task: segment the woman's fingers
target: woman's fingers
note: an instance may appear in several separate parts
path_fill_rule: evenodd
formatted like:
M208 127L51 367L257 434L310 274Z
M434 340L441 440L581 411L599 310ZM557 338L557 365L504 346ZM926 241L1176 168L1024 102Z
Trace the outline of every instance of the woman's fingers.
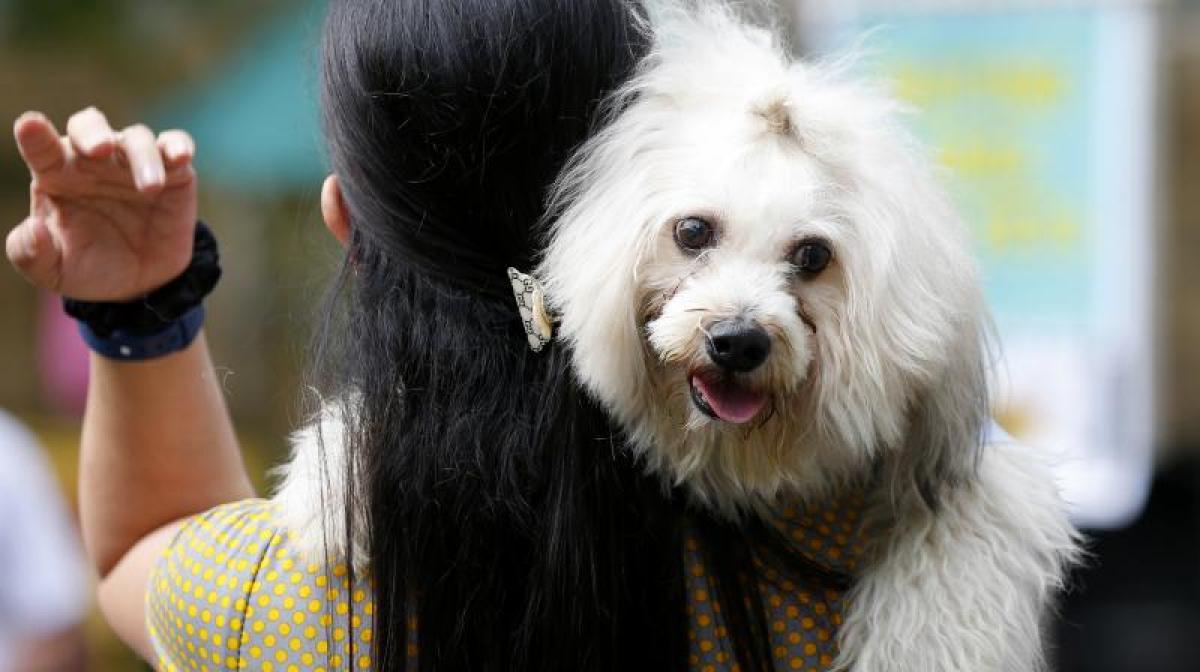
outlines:
M195 145L193 140L187 132L180 130L168 130L159 134L157 143L166 166L169 169L185 165L195 156Z
M151 130L144 125L138 124L124 129L120 135L120 146L129 165L136 187L143 192L153 192L161 189L165 184L166 177L164 163L157 144L157 139Z
M96 108L90 107L73 114L67 123L67 136L61 139L53 124L39 112L27 112L15 121L14 132L20 152L35 178L58 169L76 156L86 159L107 159L118 149L138 191L155 193L166 185L168 171L188 167L195 153L195 143L189 134L180 130L170 130L156 136L145 124L137 124L126 128L119 133L114 132L106 116Z
M26 112L17 119L14 125L14 134L21 156L35 177L42 174L56 170L64 165L67 159L67 150L64 146L55 127L45 116L38 112Z
M74 149L81 155L88 158L103 158L109 156L117 145L117 135L111 127L105 115L94 107L90 107L71 116L67 125L67 133Z

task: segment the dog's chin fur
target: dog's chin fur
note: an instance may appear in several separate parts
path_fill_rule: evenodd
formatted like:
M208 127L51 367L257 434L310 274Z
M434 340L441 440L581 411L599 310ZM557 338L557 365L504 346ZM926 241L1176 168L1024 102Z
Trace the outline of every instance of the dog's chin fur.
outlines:
M580 380L618 419L649 469L686 488L700 503L732 519L788 502L814 501L849 482L873 483L871 553L850 594L837 668L861 672L1024 671L1043 668L1041 623L1078 545L1042 453L1009 443L983 444L988 410L986 351L987 317L965 234L922 156L900 127L897 106L880 93L841 78L838 68L794 62L769 31L748 25L720 6L680 8L661 0L653 13L654 46L639 74L616 98L605 127L582 149L555 189L550 244L536 275L543 281ZM762 366L739 379L770 398L758 417L739 425L711 419L692 403L688 375L708 365L704 331L713 321L738 316L756 321L771 335L772 349ZM322 516L320 502L343 502L343 459L337 419L323 418L324 452L313 430L300 433L276 499L312 555L344 555L343 515ZM717 226L716 243L700 253L683 253L673 240L673 224L694 215ZM819 276L800 276L789 260L797 242L816 237L830 245L834 259Z

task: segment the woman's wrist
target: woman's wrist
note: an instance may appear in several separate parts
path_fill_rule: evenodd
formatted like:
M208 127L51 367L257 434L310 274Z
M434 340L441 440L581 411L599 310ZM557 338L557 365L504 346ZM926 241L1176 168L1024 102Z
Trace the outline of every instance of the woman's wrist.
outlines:
M216 241L207 226L198 221L195 231L192 258L187 268L172 281L136 300L124 302L105 302L81 301L63 297L64 311L78 321L82 337L89 347L99 355L121 361L142 361L164 356L186 348L200 331L204 319L203 298L212 291L221 274Z
M79 330L84 341L94 353L110 359L125 361L141 361L161 357L185 349L191 344L202 329L205 313L203 304L198 304L180 317L166 324L159 331L150 333L140 333L116 329L109 332L107 336L100 336L87 322L79 321Z

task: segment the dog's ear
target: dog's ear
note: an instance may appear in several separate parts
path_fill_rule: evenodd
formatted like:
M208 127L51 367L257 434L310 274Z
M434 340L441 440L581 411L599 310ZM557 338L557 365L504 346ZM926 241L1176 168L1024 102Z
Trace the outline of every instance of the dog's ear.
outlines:
M809 93L808 116L795 121L804 147L826 165L839 185L839 214L853 224L854 237L843 254L849 295L844 340L851 345L838 361L871 404L864 415L874 418L876 431L888 448L887 466L895 487L915 489L927 503L935 507L942 489L971 481L980 455L983 430L990 414L988 377L990 324L969 236L924 149L904 130L897 105L879 92L852 84L820 84L809 72L806 80L823 95Z
M645 233L653 218L638 183L625 177L642 145L632 141L640 137L618 123L601 130L572 161L557 183L548 209L546 249L535 274L543 284L550 309L559 319L555 340L571 349L574 370L584 386L627 426L649 406L645 399L646 377L636 278L639 258L651 237Z
M982 447L984 428L990 416L985 336L973 320L968 320L957 328L958 333L948 351L943 370L915 393L908 412L908 428L897 461L895 475L914 488L929 507L936 511L943 491L947 488L959 487L969 483L974 477Z
M977 269L971 253L969 237L924 159L907 146L876 185L880 196L865 199L873 207L879 234L869 238L878 246L871 270L889 269L876 280L881 284L862 308L874 314L867 319L876 335L879 360L890 362L903 399L903 406L892 410L904 429L890 440L893 486L916 490L929 506L936 509L942 490L968 483L974 478L982 446L983 431L989 417L989 344L990 323Z

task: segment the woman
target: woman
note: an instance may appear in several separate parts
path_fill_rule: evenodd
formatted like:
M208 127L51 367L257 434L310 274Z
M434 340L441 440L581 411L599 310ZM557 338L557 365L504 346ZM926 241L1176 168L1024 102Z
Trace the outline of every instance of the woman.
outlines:
M316 349L315 374L328 398L356 398L349 439L366 487L332 506L366 506L370 570L351 580L374 589L374 605L350 601L344 619L315 619L321 631L357 624L353 648L328 636L324 653L306 640L301 653L279 647L307 668L367 663L383 670L418 663L421 669L612 669L629 660L675 666L687 658L682 630L662 626L680 621L680 594L659 579L680 571L673 524L655 526L670 503L612 448L609 424L572 381L560 347L535 355L526 345L504 269L532 267L544 193L570 152L586 135L598 102L628 74L643 46L629 5L617 0L434 1L349 0L331 3L324 38L322 105L333 172L321 194L325 224L348 250ZM100 604L117 632L148 660L179 666L205 642L164 620L150 637L143 623L175 600L148 589L154 576L169 576L157 558L203 533L197 513L253 497L202 334L181 350L135 363L94 354L81 460L81 505L86 546L102 577ZM62 141L50 121L33 112L19 118L14 133L33 176L31 216L7 236L8 257L31 282L84 302L118 302L138 298L182 274L193 254L196 195L192 140L182 131L155 134L140 124L115 133L101 112L90 108L71 117ZM213 639L260 633L232 631L233 609L223 629L209 623ZM268 510L254 503L225 511L249 519ZM237 653L225 646L221 665Z

